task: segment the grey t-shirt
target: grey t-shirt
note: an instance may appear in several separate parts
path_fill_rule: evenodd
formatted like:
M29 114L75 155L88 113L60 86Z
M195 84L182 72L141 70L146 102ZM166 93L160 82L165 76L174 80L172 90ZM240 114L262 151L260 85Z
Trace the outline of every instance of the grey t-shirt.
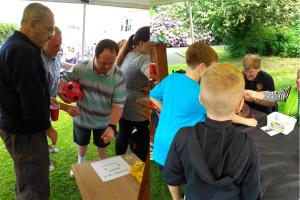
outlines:
M150 63L150 56L148 55L137 52L129 52L126 56L120 68L123 73L125 77L126 87L126 100L123 111L122 118L132 121L142 121L147 120L141 116L141 112L143 112L143 108L137 104L136 99L138 98L149 97L149 94L143 94L140 89L149 85L149 79L145 76L144 71L149 67Z

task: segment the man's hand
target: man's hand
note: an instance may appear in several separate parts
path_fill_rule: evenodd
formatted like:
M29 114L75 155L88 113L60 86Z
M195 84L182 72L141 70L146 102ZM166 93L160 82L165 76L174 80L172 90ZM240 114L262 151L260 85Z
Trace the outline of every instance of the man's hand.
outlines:
M52 145L55 145L57 141L58 137L56 130L51 127L46 131L47 136L51 139L52 143Z
M62 79L59 84L57 92L58 95L64 102L69 104L70 102L71 104L71 100L66 97L66 93L65 93L64 89L68 83L66 83L68 82Z
M102 138L105 144L106 144L110 142L114 137L114 131L111 127L107 127L103 134L102 133L101 140Z
M69 105L66 105L66 111L69 115L73 117L78 116L80 115L80 111L78 107L73 106Z
M66 97L66 95L65 91L61 90L58 90L57 93L60 98L66 103L70 104L71 102L71 100L70 99Z
M50 100L50 105L55 106L56 107L59 103L55 97L51 97Z
M245 101L250 101L250 99L253 99L253 94L252 96L253 91L251 90L244 90L244 97Z

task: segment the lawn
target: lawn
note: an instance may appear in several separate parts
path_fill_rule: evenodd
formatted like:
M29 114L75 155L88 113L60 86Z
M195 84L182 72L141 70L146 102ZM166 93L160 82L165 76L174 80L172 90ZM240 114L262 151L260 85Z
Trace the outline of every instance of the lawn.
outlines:
M77 153L76 146L73 142L72 125L72 120L63 110L60 114L59 121L53 123L54 128L59 132L59 139L56 146L61 151L57 154L51 154L50 156L56 168L53 172L50 172L51 190L50 200L79 200L81 197L74 179L69 177L69 174L72 164L77 162ZM283 87L294 84L299 61L299 59L297 58L262 57L262 68L273 76L277 89L283 88ZM0 199L11 200L15 199L14 188L15 176L13 170L13 164L11 159L5 148L2 140L0 138ZM166 200L171 199L165 184L163 184L162 178L159 170L155 163L151 161L151 199L160 200ZM220 62L225 63L232 63L241 69L241 59L234 59L230 58L224 49L219 47L215 49L219 53ZM96 149L93 144L91 144L88 153L88 160L93 160L97 159ZM170 74L173 70L186 69L186 65L177 65L173 66L169 66L169 70ZM114 142L108 147L107 157L115 155L114 150Z

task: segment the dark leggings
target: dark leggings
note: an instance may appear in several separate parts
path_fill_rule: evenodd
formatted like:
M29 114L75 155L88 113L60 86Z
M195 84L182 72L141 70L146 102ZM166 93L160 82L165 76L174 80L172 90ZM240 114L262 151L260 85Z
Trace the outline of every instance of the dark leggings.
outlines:
M148 127L149 122L148 120L139 122L131 121L121 118L119 122L119 134L117 135L116 142L115 146L116 154L119 155L125 154L129 144L130 141L131 145L131 148L133 152L134 153L143 161L145 161L149 150L150 139L150 135ZM134 134L134 138L132 137L134 128L138 131Z

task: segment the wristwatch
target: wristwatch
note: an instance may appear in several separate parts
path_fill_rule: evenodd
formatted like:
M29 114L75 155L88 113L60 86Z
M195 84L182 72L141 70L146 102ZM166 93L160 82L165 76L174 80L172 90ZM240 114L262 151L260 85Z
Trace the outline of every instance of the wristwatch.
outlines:
M114 130L114 134L118 133L117 132L116 127L116 125L112 124L108 124L108 127L110 127Z

